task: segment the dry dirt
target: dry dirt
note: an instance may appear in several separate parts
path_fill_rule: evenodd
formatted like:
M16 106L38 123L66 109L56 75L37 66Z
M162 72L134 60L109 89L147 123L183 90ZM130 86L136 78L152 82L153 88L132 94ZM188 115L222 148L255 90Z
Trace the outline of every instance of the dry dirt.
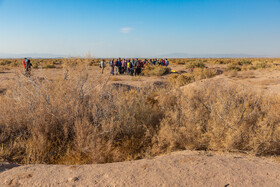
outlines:
M118 163L91 165L70 166L62 165L31 165L15 167L15 165L4 164L0 165L0 172L9 167L12 169L0 173L0 186L262 186L267 186L271 187L276 186L280 186L280 164L268 158L257 158L234 154L224 154L205 152L182 151L150 159Z

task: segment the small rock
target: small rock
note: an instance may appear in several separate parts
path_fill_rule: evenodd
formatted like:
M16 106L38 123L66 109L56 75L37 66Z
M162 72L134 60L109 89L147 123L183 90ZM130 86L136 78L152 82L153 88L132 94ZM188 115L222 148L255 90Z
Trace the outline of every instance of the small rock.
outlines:
M71 182L75 182L79 181L79 178L77 177L72 177L74 178L69 178L68 181Z

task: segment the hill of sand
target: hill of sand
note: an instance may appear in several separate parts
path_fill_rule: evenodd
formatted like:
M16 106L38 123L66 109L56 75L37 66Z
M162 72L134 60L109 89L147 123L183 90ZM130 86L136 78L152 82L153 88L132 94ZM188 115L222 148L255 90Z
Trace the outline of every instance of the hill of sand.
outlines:
M150 159L117 163L90 165L69 166L63 165L28 165L24 166L10 165L7 163L0 164L0 186L93 186L263 186L280 186L280 163L268 158L259 158L233 154L224 154L204 152L182 151Z

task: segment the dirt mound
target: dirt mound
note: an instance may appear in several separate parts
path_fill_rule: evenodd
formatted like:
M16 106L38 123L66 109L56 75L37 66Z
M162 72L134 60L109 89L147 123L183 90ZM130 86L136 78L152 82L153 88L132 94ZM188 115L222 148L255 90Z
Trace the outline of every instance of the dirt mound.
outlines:
M268 159L241 156L243 155L221 154L222 155L206 152L198 152L184 151L182 152L177 152L167 155L158 157L154 159L145 159L136 161L97 165L65 166L67 165L31 165L16 167L0 174L0 186L54 186L163 186L254 186L280 186L280 164Z

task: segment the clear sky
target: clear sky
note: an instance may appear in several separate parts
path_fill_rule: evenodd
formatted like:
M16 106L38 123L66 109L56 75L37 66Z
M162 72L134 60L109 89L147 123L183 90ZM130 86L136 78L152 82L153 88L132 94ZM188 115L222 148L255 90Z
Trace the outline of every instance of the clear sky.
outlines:
M177 53L200 54L242 54L280 56L280 0L10 0L0 0L0 54L53 54L77 56L84 55L89 52L96 57L146 57Z

